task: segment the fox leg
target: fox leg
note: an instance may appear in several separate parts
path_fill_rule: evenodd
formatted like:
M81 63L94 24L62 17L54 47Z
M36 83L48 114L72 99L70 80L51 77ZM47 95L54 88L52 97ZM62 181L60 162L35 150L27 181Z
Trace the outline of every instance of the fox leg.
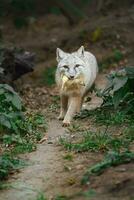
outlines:
M81 97L77 98L77 107L76 112L79 113L81 109L83 103L84 97Z
M77 112L79 112L81 107L82 98L80 96L78 97L72 97L69 99L69 103L67 112L63 121L63 126L68 126L70 123L73 117L76 113Z
M63 95L61 95L61 107L60 114L58 118L59 120L63 120L65 115L67 111L68 103L68 97Z

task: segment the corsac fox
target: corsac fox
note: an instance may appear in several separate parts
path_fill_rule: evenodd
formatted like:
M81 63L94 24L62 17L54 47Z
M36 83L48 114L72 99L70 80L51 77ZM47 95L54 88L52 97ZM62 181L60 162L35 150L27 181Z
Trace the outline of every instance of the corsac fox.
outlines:
M58 64L56 72L56 82L60 90L61 104L61 109L60 114L58 118L59 120L63 120L63 126L68 126L70 123L73 117L76 113L80 111L83 101L84 98L94 82L96 78L98 70L98 67L96 59L94 55L87 51L85 51L83 46L82 46L75 52L71 53L67 53L58 48L57 49L57 60Z

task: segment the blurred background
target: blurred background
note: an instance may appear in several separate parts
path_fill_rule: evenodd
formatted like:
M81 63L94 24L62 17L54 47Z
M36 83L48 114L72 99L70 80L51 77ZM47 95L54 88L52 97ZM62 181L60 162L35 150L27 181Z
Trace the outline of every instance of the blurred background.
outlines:
M65 51L73 51L77 49L82 45L88 50L95 54L99 63L100 70L114 69L117 67L123 66L127 64L132 66L134 58L133 54L134 50L134 39L133 35L134 31L134 0L119 0L117 1L111 0L51 0L47 1L43 0L0 0L0 46L14 47L35 53L36 61L35 70L27 77L27 81L33 83L33 80L38 80L39 84L44 83L52 84L56 65L55 54L56 48L59 47ZM50 79L48 81L47 79L49 75Z

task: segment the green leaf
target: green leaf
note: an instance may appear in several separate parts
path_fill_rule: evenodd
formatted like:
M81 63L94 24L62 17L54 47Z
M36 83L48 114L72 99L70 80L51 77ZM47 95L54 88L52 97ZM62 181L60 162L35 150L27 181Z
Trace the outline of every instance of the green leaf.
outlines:
M113 80L113 86L114 84L113 88L113 92L117 91L118 90L125 85L128 79L128 77L124 76L126 77L115 77Z
M6 101L8 102L12 101L13 97L13 94L9 93L5 93Z
M115 109L118 107L124 97L127 93L128 91L128 89L127 84L126 86L121 88L117 91L115 92L113 98L113 102Z
M134 67L126 67L125 70L127 74L127 75L130 79L134 79Z
M116 50L114 52L114 59L117 63L118 62L122 59L123 59L123 54L120 52L122 51Z
M0 125L1 125L10 129L11 128L11 124L9 119L3 114L4 115L0 114Z
M6 89L7 90L11 92L11 93L15 93L14 89L10 86L7 84L0 84L0 88Z
M4 94L5 90L2 88L0 88L0 95Z
M19 110L21 110L22 106L20 97L16 95L14 95L12 99L12 104Z

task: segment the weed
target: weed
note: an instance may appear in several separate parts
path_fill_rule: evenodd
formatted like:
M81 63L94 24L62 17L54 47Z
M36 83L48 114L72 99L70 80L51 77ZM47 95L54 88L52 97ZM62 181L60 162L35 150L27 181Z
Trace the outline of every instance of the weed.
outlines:
M16 145L11 151L11 153L16 155L17 154L29 152L29 153L35 150L36 150L36 144L32 142L30 143L31 142L27 142L25 143Z
M91 198L95 196L96 194L96 192L92 189L91 189L87 191L82 193L82 196L89 198Z
M111 150L119 152L123 150L128 150L130 146L130 145L134 140L133 125L128 128L125 128L124 132L120 135L116 135L108 133L108 127L106 127L106 130L102 132L103 131L96 132L86 131L82 133L83 136L80 142L78 143L72 141L70 142L69 140L62 138L60 138L60 143L68 150L70 150L78 152L88 151L97 152L99 151L104 152Z
M125 113L133 113L134 101L134 90L133 86L134 82L134 67L127 67L123 69L116 72L113 72L108 75L108 84L103 92L101 96L103 97L104 101L104 105L110 105L114 107L115 110L120 109L125 111Z
M129 142L133 142L134 140L134 124L130 126L128 127L130 128L126 128L124 132L124 135Z
M12 185L7 183L1 182L0 183L0 190L4 189L8 189L12 187Z
M94 133L90 131L87 131L83 133L83 138L81 142L77 143L68 142L68 141L62 138L61 137L60 142L66 149L71 150L73 150L79 152L87 151L89 150L94 152L99 151L105 151L109 149L113 142L113 139L111 135L106 132L102 132Z
M53 103L58 104L59 104L60 98L60 96L58 95L53 96L53 100L52 98Z
M70 127L68 127L68 131L72 133L73 133L77 132L81 130L81 126L77 123L73 123L73 125L72 123Z
M102 125L104 125L104 124L108 126L112 126L117 125L123 124L122 123L127 125L128 124L133 124L134 121L132 116L128 114L123 111L116 110L116 112L112 107L104 106L95 110L90 111L86 110L81 111L81 113L75 118L78 119L82 119L90 117L94 122L95 123Z
M0 156L0 180L5 179L6 179L9 173L14 170L19 169L25 166L26 164L25 162L19 159L13 157L13 156L6 154L2 154L4 155Z
M54 200L69 200L69 198L67 196L63 195L58 195L57 198L56 196Z
M95 122L103 124L112 125L120 125L120 124L129 122L129 116L128 116L124 113L120 111L118 112L110 112L107 110L108 111L104 110L100 110L100 112L96 114Z
M58 105L54 103L53 103L49 106L49 110L52 112L57 112L59 109L59 105Z
M85 200L85 198L88 199L95 197L96 193L96 191L95 190L90 188L89 190L82 192L84 191L81 191L69 196L69 197L62 195L60 197L60 195L55 198L54 200L67 200L76 199L77 197L80 198L80 196L83 200L83 196Z
M36 200L47 200L47 199L41 191L37 196Z
M69 153L65 155L64 154L63 159L70 161L74 160L73 159L73 155Z
M105 157L100 163L98 163L90 168L89 169L85 175L84 176L82 180L82 184L84 184L88 182L89 181L89 177L92 175L98 175L102 174L105 170L106 169L112 166L116 166L124 163L128 163L132 161L134 161L134 153L130 152L124 152L120 153L114 152L109 152Z
M44 120L43 116L37 115L30 113L29 117L28 115L27 115L24 120L15 120L14 123L15 124L17 128L15 130L17 129L17 132L13 133L13 130L11 130L9 135L8 130L6 134L5 134L0 138L4 145L8 147L10 147L11 144L12 146L12 153L21 153L30 152L36 149L36 144L35 146L36 141L40 140L43 134L42 135L41 129L45 131L46 129L46 123Z

